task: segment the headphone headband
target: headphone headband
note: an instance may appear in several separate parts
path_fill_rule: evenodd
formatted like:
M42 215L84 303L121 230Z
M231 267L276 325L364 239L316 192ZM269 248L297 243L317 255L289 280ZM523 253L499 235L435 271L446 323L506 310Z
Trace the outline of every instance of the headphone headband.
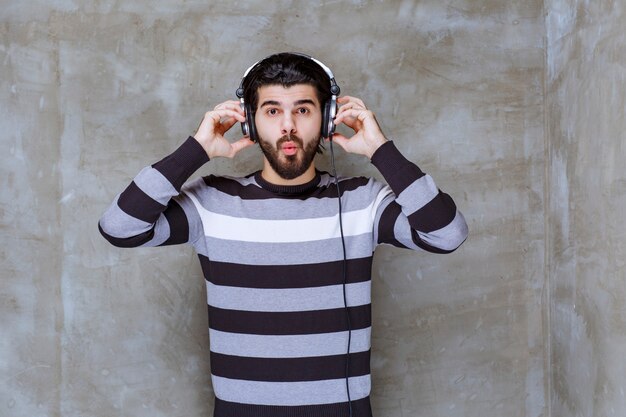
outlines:
M330 80L330 90L331 94L336 96L340 94L340 89L335 80L334 75L330 68L323 63L317 59L311 56L307 55L303 53L295 52L288 52L288 54L299 56L306 58L311 60L321 67L323 71L327 74ZM241 80L239 88L235 91L238 98L243 98L244 93L243 86L245 79L251 70L255 67L261 62L274 55L271 55L257 61L249 67L247 69L244 73Z

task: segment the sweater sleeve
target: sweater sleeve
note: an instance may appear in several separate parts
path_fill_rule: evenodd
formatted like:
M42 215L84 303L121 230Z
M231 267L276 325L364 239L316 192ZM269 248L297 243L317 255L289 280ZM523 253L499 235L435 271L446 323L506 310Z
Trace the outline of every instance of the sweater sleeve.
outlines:
M382 174L392 191L379 206L375 227L378 242L413 249L421 248L430 252L441 253L449 253L455 250L464 242L468 235L468 229L465 219L450 196L437 188L431 176L424 173L413 163L407 160L399 151L393 142L389 141L382 145L373 155L371 161Z
M188 195L181 191L182 186L196 170L209 160L205 151L193 137L189 137L182 145L171 154L158 162L141 170L126 189L118 195L99 220L99 231L112 245L120 247L157 246L194 242L201 230L201 220Z

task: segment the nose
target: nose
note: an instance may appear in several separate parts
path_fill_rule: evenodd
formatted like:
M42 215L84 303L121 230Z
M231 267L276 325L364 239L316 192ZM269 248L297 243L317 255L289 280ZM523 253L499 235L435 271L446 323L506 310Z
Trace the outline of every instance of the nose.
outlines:
M285 112L285 113L281 121L281 132L283 135L287 134L291 134L296 132L296 128L295 121L293 115L289 112Z

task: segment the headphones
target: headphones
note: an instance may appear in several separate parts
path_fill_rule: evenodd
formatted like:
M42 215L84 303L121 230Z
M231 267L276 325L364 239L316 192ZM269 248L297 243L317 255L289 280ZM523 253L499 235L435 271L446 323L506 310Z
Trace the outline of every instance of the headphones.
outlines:
M330 80L330 90L331 98L321 105L323 110L322 116L321 137L332 139L335 128L334 119L337 112L337 97L340 93L340 89L335 80L332 71L320 61L308 55L300 53L289 53L295 55L309 59L316 63L328 76ZM236 96L240 99L240 104L245 113L246 121L241 124L242 131L244 136L248 136L254 142L258 142L258 137L254 117L255 111L250 104L244 101L244 93L243 84L250 71L253 70L259 63L272 56L268 56L262 60L256 62L246 70L243 76L239 87L236 91Z

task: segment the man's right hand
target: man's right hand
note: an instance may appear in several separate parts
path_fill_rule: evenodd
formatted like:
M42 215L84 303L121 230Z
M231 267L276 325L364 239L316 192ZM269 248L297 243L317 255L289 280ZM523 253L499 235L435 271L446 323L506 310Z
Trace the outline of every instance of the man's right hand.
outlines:
M225 157L232 158L241 150L254 144L247 136L231 143L223 135L238 122L245 122L245 117L244 112L238 101L230 100L219 104L213 110L206 113L201 123L193 137L198 141L211 159L218 157Z

